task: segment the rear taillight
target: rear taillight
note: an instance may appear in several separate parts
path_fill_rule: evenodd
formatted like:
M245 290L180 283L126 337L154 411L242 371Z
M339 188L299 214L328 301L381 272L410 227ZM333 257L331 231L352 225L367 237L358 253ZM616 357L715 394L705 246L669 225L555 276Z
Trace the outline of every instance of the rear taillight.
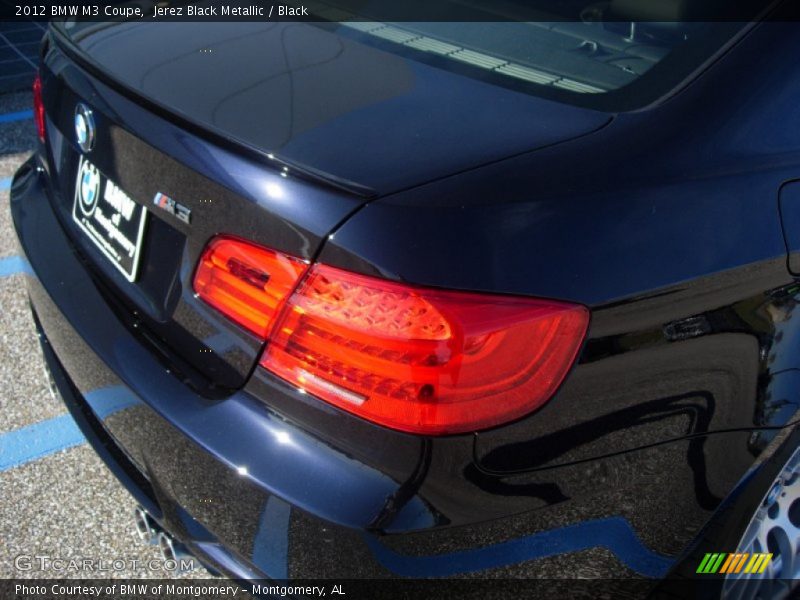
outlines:
M260 365L299 388L360 417L394 429L423 434L448 434L488 428L528 414L548 400L562 381L575 358L588 326L588 311L583 307L550 301L418 288L364 276L323 265L315 265L288 301L287 306L271 335Z
M42 99L42 86L39 74L37 73L34 80L32 88L33 94L33 115L38 137L43 143L45 140L45 111Z
M308 266L306 262L251 243L229 237L217 237L209 243L202 256L194 278L194 288L199 297L219 310L232 320L263 339L267 335L276 316L286 298L292 291Z
M214 238L203 254L193 283L200 297L246 328L268 341L260 365L303 391L372 422L399 430L423 434L459 433L492 427L530 413L548 400L566 376L581 345L588 326L589 313L584 307L555 301L431 289L395 283L320 264L311 266L295 258L233 238Z

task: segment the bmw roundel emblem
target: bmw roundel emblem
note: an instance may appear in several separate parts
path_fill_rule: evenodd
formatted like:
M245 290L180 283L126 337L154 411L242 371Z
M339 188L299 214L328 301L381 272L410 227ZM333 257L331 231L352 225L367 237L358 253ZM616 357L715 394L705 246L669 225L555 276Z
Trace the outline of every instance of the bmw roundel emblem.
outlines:
M76 140L79 146L83 152L88 153L93 147L95 139L95 126L92 111L84 103L79 103L76 107L74 121Z
M80 201L79 205L81 210L85 216L90 217L93 213L97 205L100 194L100 176L98 170L88 160L84 160L81 167L79 177L79 195Z

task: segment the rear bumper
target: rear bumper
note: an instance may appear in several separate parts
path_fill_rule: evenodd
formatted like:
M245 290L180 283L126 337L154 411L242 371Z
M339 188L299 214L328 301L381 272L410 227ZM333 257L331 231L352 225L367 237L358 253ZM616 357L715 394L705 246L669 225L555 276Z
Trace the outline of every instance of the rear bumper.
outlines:
M233 579L246 580L267 578L266 573L234 555L218 542L211 533L178 507L165 501L167 497L162 489L157 491L153 483L136 466L109 434L98 415L87 400L77 390L55 354L34 310L34 317L45 361L65 404L86 438L100 457L141 506L162 526L178 533L179 537L188 541L187 545L193 554L205 564ZM279 565L272 564L270 570L280 575Z

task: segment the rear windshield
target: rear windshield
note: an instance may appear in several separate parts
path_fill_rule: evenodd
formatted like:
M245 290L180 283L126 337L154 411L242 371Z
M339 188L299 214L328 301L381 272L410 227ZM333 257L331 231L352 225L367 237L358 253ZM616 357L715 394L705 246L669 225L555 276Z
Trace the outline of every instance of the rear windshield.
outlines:
M420 0L387 1L383 0L303 0L312 20L310 24L402 56L494 84L580 106L614 112L641 108L663 97L704 66L746 27L749 23L723 20L699 21L697 17L716 14L703 7L720 3L716 0ZM65 22L56 26L77 41L105 24L96 23ZM389 14L406 20L369 20ZM431 18L417 21L406 19L413 14ZM741 0L759 7L763 0Z
M579 105L611 111L636 109L659 99L700 68L748 25L739 18L760 16L767 1L743 0L736 2L713 0L444 0L406 0L392 5L382 1L327 0L323 3L305 2L318 16L339 22L335 31L389 51L501 85ZM369 20L371 16L391 14L403 17L405 21ZM414 16L431 17L430 21L407 19Z
M740 23L627 23L615 22L435 22L419 23L345 22L338 26L338 33L358 37L360 41L453 71L532 93L598 109L622 110L640 107L655 100L697 70L743 27Z

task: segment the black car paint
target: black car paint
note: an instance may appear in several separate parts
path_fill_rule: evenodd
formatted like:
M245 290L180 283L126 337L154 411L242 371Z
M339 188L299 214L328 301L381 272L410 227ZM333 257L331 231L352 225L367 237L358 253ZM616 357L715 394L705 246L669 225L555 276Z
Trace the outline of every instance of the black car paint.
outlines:
M49 49L43 74L50 140L47 161L32 160L13 182L12 211L23 249L37 275L30 285L32 302L64 394L77 415L91 389L121 385L134 389L140 401L91 430L96 444L125 448L116 461L126 473L146 472L149 488L133 486L173 532L230 575L270 570L258 560L258 521L273 497L292 505L288 531L288 576L297 577L405 574L450 574L429 560L539 534L611 518L627 521L644 548L668 559L648 568L626 560L625 540L564 553L494 564L495 574L534 577L557 573L664 574L664 565L683 552L797 407L796 284L788 269L777 195L784 182L800 177L800 146L796 138L797 67L790 57L800 35L797 26L768 23L757 27L713 67L670 100L640 113L622 114L597 132L478 168L471 162L436 172L436 181L371 201L278 170L152 115L114 85L78 68L55 44ZM238 392L261 346L191 298L190 273L205 242L223 221L226 231L311 259L401 281L451 288L552 297L583 303L592 309L591 329L579 362L553 400L517 423L470 435L423 439L379 428L301 394L257 368ZM162 190L192 207L194 231L165 220L175 241L147 251L168 255L184 242L175 271L176 296L148 282L122 307L108 300L127 288L70 233L60 208L70 203L69 183L78 162L70 138L71 111L80 97L99 113L98 166L143 203ZM216 334L228 335L244 357L217 356L188 365L199 377L214 370L235 374L200 383L175 378L176 363L188 362L185 344ZM263 435L268 422L295 435L311 463L297 462ZM293 204L275 202L242 183L242 173L290 186ZM388 179L334 173L384 191L403 187ZM328 478L312 466L322 456L340 461ZM221 543L236 559L229 565L202 544ZM753 58L771 57L772 70L757 70ZM232 466L248 464L251 476L243 479ZM134 332L142 328L157 332L155 341ZM749 86L742 85L741 71L755 74ZM214 202L237 211L213 212ZM158 361L153 357L156 341L164 348ZM350 488L330 478L345 474Z
M332 178L383 194L591 132L608 122L609 115L540 99L437 69L350 40L347 28L338 28L346 35L337 35L309 23L175 23L156 26L134 22L74 36L76 46L97 69L113 74L123 85L155 104L177 112L199 126Z

